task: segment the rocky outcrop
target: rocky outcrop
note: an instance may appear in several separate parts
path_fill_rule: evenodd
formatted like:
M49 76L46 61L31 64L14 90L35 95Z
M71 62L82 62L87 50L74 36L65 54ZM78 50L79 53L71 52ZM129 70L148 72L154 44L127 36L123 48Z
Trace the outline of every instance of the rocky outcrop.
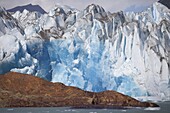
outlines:
M64 84L60 83L53 83L49 82L37 77L25 74L11 72L0 76L0 107L76 107L91 108L95 107L96 108L104 108L125 107L157 107L158 105L152 103L144 102L140 102L137 100L114 91L106 91L97 93L84 91L80 89L75 87L65 86Z
M18 11L23 12L25 9L32 12L35 11L40 12L38 13L44 14L47 12L38 5L27 4L29 5L19 6L18 6L14 8L7 10L9 12L17 12Z
M164 5L170 9L170 4L169 0L159 0L160 3Z

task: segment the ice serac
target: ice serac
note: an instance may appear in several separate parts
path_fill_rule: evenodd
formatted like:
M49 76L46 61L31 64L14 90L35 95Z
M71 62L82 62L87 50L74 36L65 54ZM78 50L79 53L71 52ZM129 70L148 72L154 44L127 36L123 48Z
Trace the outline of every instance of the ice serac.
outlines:
M33 67L33 62L32 64L33 59L26 51L25 39L24 34L24 30L17 20L12 17L9 13L4 10L6 9L0 8L0 27L1 25L0 32L0 73L5 73L10 71L11 69L16 68L27 68L25 67L26 65L24 64L28 64L30 66L28 69L29 71L32 65Z
M1 60L0 65L0 73L4 73L9 71L13 71L35 75L53 82L61 82L70 86L76 86L82 89L90 91L95 91L97 92L107 90L114 90L133 97L153 96L160 100L170 100L170 22L170 10L165 6L158 2L156 2L151 7L140 13L127 13L121 12L113 13L107 12L100 6L93 4L90 5L82 11L66 6L61 6L57 5L46 14L41 14L37 12L32 12L25 10L21 12L18 11L11 16L9 22L17 22L18 24L11 27L7 25L8 18L5 18L1 13L0 18L0 24L7 27L4 29L0 28L0 39L2 44L0 46L0 56ZM6 43L11 43L11 47L5 47ZM7 13L5 10L1 9L0 11ZM12 57L5 57L10 55Z

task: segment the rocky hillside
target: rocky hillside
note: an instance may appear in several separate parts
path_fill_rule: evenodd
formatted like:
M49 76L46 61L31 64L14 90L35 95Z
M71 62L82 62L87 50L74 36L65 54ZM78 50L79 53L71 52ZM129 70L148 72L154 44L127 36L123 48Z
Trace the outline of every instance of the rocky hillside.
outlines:
M52 83L39 78L34 76L28 75L11 72L0 76L0 107L50 107L54 106L61 107L80 107L89 108L93 107L104 108L127 107L157 107L157 105L152 103L142 102L140 102L128 96L118 93L114 91L106 91L98 93L88 92L75 87L65 86L64 84L60 83Z

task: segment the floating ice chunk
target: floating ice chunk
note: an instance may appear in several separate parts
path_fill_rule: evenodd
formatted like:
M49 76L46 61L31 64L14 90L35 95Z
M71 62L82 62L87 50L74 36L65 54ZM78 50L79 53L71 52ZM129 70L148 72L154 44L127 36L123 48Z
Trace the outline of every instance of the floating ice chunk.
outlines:
M160 107L147 107L149 108L145 108L144 110L151 111L157 111L161 109Z

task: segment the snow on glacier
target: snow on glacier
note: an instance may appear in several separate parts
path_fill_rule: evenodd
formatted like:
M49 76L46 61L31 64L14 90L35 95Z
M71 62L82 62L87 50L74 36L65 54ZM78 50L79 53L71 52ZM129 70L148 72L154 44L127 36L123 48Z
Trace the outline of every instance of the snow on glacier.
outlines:
M57 6L48 13L43 15L36 12L30 12L26 10L22 12L17 12L10 16L6 12L5 10L0 8L4 15L10 17L10 20L5 20L3 16L0 15L0 25L7 27L0 28L0 73L5 73L9 71L14 71L23 73L32 74L53 82L61 82L70 86L75 86L90 91L95 91L97 92L107 90L114 90L134 97L143 96L155 96L161 99L170 100L170 27L170 10L159 3L155 3L153 6L140 13L125 13L121 12L115 13L107 13L102 7L93 4L88 6L85 10L81 11L64 6ZM16 26L17 20L18 22L18 26Z

